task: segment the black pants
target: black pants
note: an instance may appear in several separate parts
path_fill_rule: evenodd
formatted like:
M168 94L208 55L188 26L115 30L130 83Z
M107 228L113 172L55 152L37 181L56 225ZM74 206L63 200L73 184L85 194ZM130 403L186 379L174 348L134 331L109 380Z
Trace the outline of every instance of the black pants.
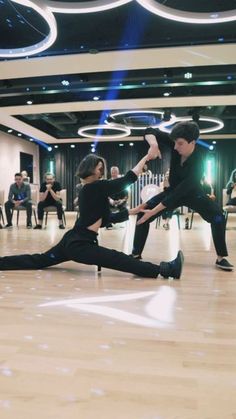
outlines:
M58 220L62 220L63 210L62 205L62 201L56 201L56 200L52 203L51 204L44 201L40 201L38 204L37 210L38 220L42 221L43 220L44 212L44 208L50 206L55 206L57 209L57 214Z
M217 255L222 256L227 256L228 254L225 239L225 230L226 226L224 213L220 207L206 195L200 193L193 196L187 196L179 202L179 206L186 206L199 213L204 220L211 224L212 236ZM132 253L136 255L141 255L145 245L148 236L150 223L167 210L163 210L140 225L136 226ZM160 203L168 194L167 190L157 195L147 202L147 206L150 210ZM138 214L138 219L142 217L143 213Z
M143 277L156 278L160 272L159 265L154 264L137 260L132 257L120 252L102 247L98 245L96 233L86 230L78 233L74 230L71 230L66 233L58 244L46 252L41 254L25 254L21 255L0 257L0 270L15 270L36 269L40 269L55 265L69 260L90 265L96 265L120 271L127 272Z
M12 209L14 208L17 209L17 207L15 207L14 203L10 201L7 201L5 204L5 211L8 225L12 223L12 217L13 213ZM27 223L31 223L32 209L32 203L28 202L24 203L23 203L20 205L26 208L27 218Z

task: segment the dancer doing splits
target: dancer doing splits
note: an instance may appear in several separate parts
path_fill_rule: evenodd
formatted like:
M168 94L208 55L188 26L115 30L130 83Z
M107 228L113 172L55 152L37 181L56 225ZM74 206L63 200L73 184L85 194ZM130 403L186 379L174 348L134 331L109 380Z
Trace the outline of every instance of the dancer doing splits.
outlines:
M106 248L98 245L97 237L99 228L106 226L109 221L109 213L110 213L108 197L123 190L136 181L138 175L141 174L144 164L148 161L157 157L160 153L157 143L152 138L150 142L146 138L150 145L148 154L141 159L138 164L123 177L113 180L102 180L105 169L105 163L103 159L97 155L91 154L85 157L79 165L78 175L83 181L83 186L79 194L80 210L80 216L73 228L66 233L58 244L46 252L39 254L28 254L0 257L0 270L41 269L49 267L69 260L90 265L98 265L104 267L137 275L141 277L156 278L159 274L165 278L171 277L176 279L180 279L183 262L183 253L179 251L177 257L173 261L167 262L161 262L160 265L155 264L138 260L121 252Z

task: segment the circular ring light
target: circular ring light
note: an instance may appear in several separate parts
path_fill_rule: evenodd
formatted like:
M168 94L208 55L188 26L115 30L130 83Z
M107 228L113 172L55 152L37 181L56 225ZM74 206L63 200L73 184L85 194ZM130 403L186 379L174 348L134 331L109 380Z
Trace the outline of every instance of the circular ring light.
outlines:
M55 41L57 37L57 27L55 18L53 14L42 1L36 0L33 1L29 0L11 0L15 3L31 8L37 12L47 23L49 27L49 33L47 37L42 41L34 45L26 47L20 48L4 49L0 49L0 57L4 57L11 58L30 56L43 51L49 48Z
M224 123L220 119L212 117L199 116L199 121L204 121L213 123L215 126L208 128L200 129L200 133L203 134L214 132L219 130L223 128L224 127ZM168 128L169 125L171 125L171 121L166 121L168 122L163 122L159 127L160 130L167 133L171 133L171 128ZM176 117L174 121L174 123L181 122L193 121L191 116L185 116L183 117Z
M105 139L118 139L123 138L129 136L131 132L129 128L121 125L116 124L116 125L109 127L109 126L105 124L100 124L102 125L91 125L82 127L78 130L78 134L84 137L96 139L96 138ZM99 135L101 134L96 135L90 133L87 131L94 130L102 130L105 129L110 129L116 131L118 131L118 133L113 135Z
M159 3L159 1L151 0L136 0L139 4L149 11L153 13L162 17L180 22L198 24L212 24L228 22L236 20L236 9L229 10L229 11L201 13L194 13L171 8Z
M132 1L132 0L92 0L94 1L76 2L63 2L51 1L47 1L47 5L50 10L57 13L90 13L108 10L119 6L124 5Z
M116 112L111 112L109 116L110 117L115 120L116 117L126 115L144 114L153 115L160 115L162 119L164 115L164 111L146 110L134 110L128 111L130 110L126 111ZM146 129L146 128L151 125L143 126L137 126L127 125L128 124L124 125L131 130L142 130ZM175 119L175 118L174 114L171 114L171 118L169 122L173 123ZM158 124L152 125L151 124L152 128L157 128L160 126L161 122ZM114 123L112 122L108 122L106 119L105 123L108 125L113 126Z

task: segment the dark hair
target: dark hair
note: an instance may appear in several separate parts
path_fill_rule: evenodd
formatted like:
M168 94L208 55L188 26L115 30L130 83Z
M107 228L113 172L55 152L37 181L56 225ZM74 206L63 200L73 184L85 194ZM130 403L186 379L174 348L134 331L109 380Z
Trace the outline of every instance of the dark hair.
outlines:
M22 174L19 172L17 172L17 174L16 172L14 176L16 177L17 176L22 177Z
M105 160L101 157L94 154L89 154L81 161L77 170L76 175L83 179L84 179L94 174L94 171L96 167L99 163L100 161L103 165L104 173L105 175L106 165Z
M184 139L189 143L193 141L197 141L199 137L199 133L200 133L198 125L194 122L191 121L187 122L180 122L175 125L171 132L170 136L173 141L175 141L179 138L183 138Z

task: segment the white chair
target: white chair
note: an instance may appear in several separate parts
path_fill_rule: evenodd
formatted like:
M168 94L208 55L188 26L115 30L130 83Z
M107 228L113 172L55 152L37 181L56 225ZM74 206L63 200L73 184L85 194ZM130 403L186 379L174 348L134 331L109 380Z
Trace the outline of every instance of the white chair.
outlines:
M222 194L223 209L225 213L226 225L227 223L229 213L230 214L236 214L236 205L227 205L227 201L229 200L229 195L227 195L227 189L223 189Z
M0 190L0 224L2 219L3 224L5 224L3 212L4 202L4 190Z
M60 192L60 197L62 201L62 208L63 212L62 214L64 225L66 225L66 219L65 214L67 199L67 191L66 189L62 189ZM46 214L45 221L45 226L47 226L48 215L51 214L57 214L57 208L54 206L49 206L44 208L44 213Z

